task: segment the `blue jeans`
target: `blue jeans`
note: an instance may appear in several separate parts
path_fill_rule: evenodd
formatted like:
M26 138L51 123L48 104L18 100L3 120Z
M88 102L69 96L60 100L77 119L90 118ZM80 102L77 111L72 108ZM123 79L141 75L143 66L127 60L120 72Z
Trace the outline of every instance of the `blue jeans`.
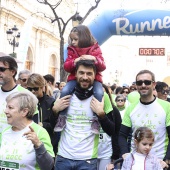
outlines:
M98 82L99 81L94 81L93 86L93 94L96 99L100 102L101 102L104 94L104 90L103 89L102 83Z
M63 89L62 89L60 97L61 98L67 95L72 95L74 91L75 87L77 83L76 80L72 80L68 82L67 82ZM93 86L93 94L96 99L101 102L102 100L102 98L104 94L103 87L101 83L97 81L94 81ZM61 111L60 112L59 114L64 116L65 115L66 117L67 109L67 108ZM95 113L94 115L96 115Z
M77 83L76 80L71 80L70 82L69 80L61 91L61 93L60 98L61 98L67 95L72 95L76 86Z
M58 155L56 159L55 168L55 170L97 170L97 159L81 160L74 160L68 159Z

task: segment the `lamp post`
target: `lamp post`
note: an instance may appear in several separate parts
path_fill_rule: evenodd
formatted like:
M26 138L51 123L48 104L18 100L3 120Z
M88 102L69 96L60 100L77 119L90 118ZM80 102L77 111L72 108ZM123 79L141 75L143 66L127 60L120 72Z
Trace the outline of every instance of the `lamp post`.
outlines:
M19 42L18 41L20 37L20 32L18 32L18 27L17 29L16 25L13 25L15 26L7 31L6 30L7 37L7 41L8 39L9 44L13 46L13 55L12 53L13 57L17 57L15 55L15 47L18 47L19 46Z
M77 11L76 14L73 16L72 21L72 26L75 27L79 25L81 20L83 19L79 14Z

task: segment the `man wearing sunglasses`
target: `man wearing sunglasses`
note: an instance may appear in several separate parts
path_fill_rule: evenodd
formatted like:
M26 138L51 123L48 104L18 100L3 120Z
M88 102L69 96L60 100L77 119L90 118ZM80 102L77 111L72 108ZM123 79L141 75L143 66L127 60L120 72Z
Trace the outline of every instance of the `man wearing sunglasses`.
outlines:
M153 89L155 88L156 84L155 80L155 76L151 71L147 70L142 70L137 74L136 79L136 87L140 95L140 100L138 100L127 107L122 123L119 135L119 142L121 150L121 155L122 153L123 157L128 153L127 138L129 134L129 133L132 129L132 136L134 136L134 133L138 127L144 126L148 127L153 131L155 135L155 139L154 144L151 150L151 153L155 154L159 159L164 160L169 164L170 164L170 145L169 141L170 135L170 106L169 102L160 99L153 95ZM131 146L131 150L134 151L135 149L134 140L132 137Z
M21 87L22 86L16 84L15 77L17 73L18 66L17 63L14 58L13 58L6 54L0 52L0 134L3 130L3 129L7 127L8 126L6 116L4 112L4 111L6 107L6 97L10 94L14 92L27 90L25 88Z
M18 81L21 86L25 88L27 88L27 81L30 75L31 75L31 71L26 69L21 71L20 71L18 75Z
M168 83L167 85L165 82L162 82L158 81L157 83L156 81L156 85L155 88L157 92L157 97L163 100L170 102L170 98L168 98L169 92L170 92L169 89Z

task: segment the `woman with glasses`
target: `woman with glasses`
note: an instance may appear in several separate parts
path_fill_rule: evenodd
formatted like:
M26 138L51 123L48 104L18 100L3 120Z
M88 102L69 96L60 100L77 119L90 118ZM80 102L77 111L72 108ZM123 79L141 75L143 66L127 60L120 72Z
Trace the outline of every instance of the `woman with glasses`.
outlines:
M136 89L136 85L131 85L129 89L130 89L130 93L131 92L138 90Z
M31 71L26 69L21 71L20 71L18 75L18 82L22 87L27 88L27 81L30 75L31 75Z
M163 100L170 102L170 98L168 98L169 92L170 92L169 89L168 83L167 85L165 82L162 82L158 81L157 83L156 81L156 85L155 88L157 92L157 97Z
M123 87L123 88L120 94L123 94L125 96L126 100L129 93L130 93L130 89L127 87Z
M40 114L34 115L33 120L46 129L49 134L54 148L54 152L56 153L56 140L57 140L53 130L56 122L55 119L56 121L54 114L52 110L52 107L54 103L54 98L47 95L48 88L46 80L44 79L42 75L34 73L28 78L27 85L27 89L30 91L37 97L38 101L38 109L39 113Z
M126 99L124 95L122 94L118 94L115 99L116 105L116 106L118 109L120 113L121 117L122 118L123 118L125 110L126 104L125 106L126 100Z

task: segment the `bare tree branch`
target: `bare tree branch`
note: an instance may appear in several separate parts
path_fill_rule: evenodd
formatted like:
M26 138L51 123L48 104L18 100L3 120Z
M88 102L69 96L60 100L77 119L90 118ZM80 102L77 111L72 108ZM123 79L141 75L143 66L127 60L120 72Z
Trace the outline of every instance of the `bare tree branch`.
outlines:
M66 81L67 75L67 73L65 71L63 66L64 62L64 35L66 28L68 24L72 19L76 17L77 13L77 12L65 21L64 21L62 17L59 17L57 13L56 8L61 4L62 0L60 0L55 4L50 4L49 0L36 0L41 4L43 4L49 6L54 16L53 18L50 17L43 13L44 17L49 19L51 22L52 23L57 22L58 27L60 36L60 81ZM101 0L94 0L96 4L90 8L80 22L81 25L84 21L93 10L97 8ZM40 13L39 11L38 13Z
M82 24L92 11L97 8L99 3L100 3L101 0L95 0L96 3L94 7L93 5L87 12L83 18L80 22L80 24Z
M53 21L51 17L47 16L45 13L41 12L34 12L36 13L32 13L31 16L33 16L35 14L41 14L46 18L50 20L52 22Z

